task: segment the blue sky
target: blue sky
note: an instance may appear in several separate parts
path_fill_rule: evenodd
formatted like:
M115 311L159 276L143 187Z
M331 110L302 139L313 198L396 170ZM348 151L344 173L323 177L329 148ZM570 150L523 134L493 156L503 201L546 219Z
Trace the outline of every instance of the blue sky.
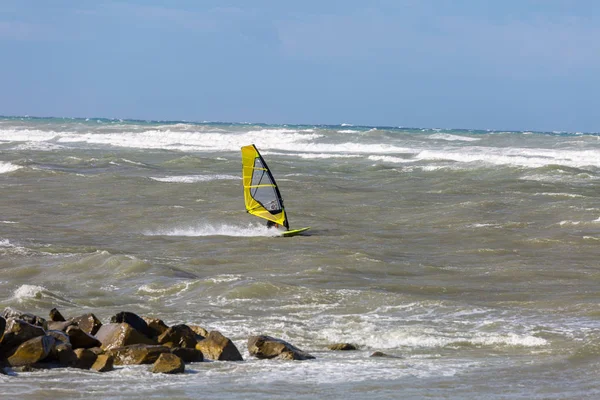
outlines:
M423 127L566 131L600 131L600 2L592 0L346 0L342 1L224 0L111 0L3 0L0 4L0 115L130 118L170 120L326 124L350 123L354 124Z

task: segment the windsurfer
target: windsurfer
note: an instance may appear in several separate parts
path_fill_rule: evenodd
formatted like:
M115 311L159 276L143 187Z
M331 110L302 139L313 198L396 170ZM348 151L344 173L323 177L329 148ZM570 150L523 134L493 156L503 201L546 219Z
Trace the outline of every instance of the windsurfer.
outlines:
M274 227L276 228L280 227L278 226L280 225L274 222L269 220L268 222L267 220L267 228L269 228L270 229Z

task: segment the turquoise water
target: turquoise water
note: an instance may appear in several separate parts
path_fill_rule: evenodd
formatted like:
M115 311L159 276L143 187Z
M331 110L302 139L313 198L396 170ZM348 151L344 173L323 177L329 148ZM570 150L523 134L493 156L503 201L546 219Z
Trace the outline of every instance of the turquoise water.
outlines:
M525 132L377 127L203 123L96 119L0 118L0 307L9 306L44 316L55 306L67 316L93 311L102 321L123 310L162 318L169 324L184 322L216 329L232 339L247 360L242 363L205 362L187 365L187 374L174 377L154 376L146 366L126 367L104 374L62 369L0 377L0 395L34 399L53 394L62 398L199 398L329 398L555 398L598 398L599 283L600 199L600 137L597 133ZM312 227L304 237L283 238L266 229L263 222L245 213L242 199L240 146L255 143L273 171L285 201L292 228ZM280 337L318 357L310 362L282 362L251 359L244 345L249 336L257 333ZM330 352L327 344L351 341L361 348L355 352ZM378 350L398 358L370 358Z

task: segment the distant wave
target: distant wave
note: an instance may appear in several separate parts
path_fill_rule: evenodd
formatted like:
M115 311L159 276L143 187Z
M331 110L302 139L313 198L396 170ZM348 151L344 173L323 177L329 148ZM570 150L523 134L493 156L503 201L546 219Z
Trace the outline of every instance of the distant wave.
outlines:
M17 170L21 168L21 166L15 165L11 163L7 162L0 162L0 174L12 172Z
M204 182L216 180L238 180L242 177L231 175L218 175L187 175L177 176L155 177L150 177L150 179L161 182L176 183L191 183Z

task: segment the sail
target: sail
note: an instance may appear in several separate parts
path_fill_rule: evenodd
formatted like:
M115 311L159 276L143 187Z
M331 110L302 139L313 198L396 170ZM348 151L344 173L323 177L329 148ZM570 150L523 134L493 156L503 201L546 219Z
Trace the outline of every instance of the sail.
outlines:
M245 206L248 213L265 219L284 226L288 230L289 225L284 208L283 201L275 181L266 163L254 145L249 145L241 148L242 156L242 170Z

